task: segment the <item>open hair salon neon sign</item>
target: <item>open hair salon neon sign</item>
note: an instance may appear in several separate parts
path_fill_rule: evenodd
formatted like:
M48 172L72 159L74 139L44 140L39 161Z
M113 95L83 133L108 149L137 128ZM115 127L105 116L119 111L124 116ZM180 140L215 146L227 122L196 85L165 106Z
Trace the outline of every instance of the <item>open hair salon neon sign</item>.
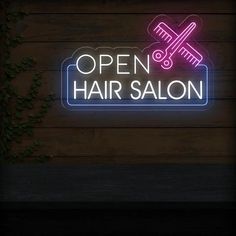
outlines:
M93 48L89 47L83 47L76 50L71 57L63 61L61 69L61 98L63 106L72 110L109 108L115 109L166 108L201 108L207 105L209 100L209 86L211 79L209 65L209 59L203 53L203 51L194 39L194 36L200 26L201 21L195 14L188 17L180 24L174 24L170 18L164 15L159 15L148 25L148 32L155 40L155 42L141 50L135 47L118 47L114 48L106 47Z

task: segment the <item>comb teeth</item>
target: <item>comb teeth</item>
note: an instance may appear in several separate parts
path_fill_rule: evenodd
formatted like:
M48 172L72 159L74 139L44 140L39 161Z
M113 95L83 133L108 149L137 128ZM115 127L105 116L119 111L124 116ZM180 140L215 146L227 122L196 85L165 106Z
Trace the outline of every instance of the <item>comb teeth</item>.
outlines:
M182 56L189 62L196 67L200 62L202 60L199 60L192 54L187 50L186 49L182 47L178 52L181 53Z
M160 35L163 31L161 27L159 26L157 26L153 31L157 34L159 34ZM160 33L157 32L161 31L160 32Z
M165 38L169 36L164 32L161 37L165 40L167 39Z
M181 53L182 56L185 52L185 50L182 50Z
M182 54L184 57L184 58L187 56L189 56L189 52L187 50L183 50ZM186 59L187 59L188 58L186 58Z
M196 67L196 66L201 62L199 61L196 59L195 59L192 64L193 65Z
M189 59L190 64L194 58L193 56L190 61Z
M197 58L193 64L194 65L196 63L195 67L198 66L201 61L202 60L197 60Z
M191 64L192 60L195 60L193 59L197 60L194 58L194 56L190 54L186 59L187 59L187 62L188 60Z
M165 41L166 39L168 43L171 39L171 38L168 34L165 39Z
M157 26L153 31L165 41L167 41L169 43L171 40L172 39L170 35L163 29L159 26Z
M166 33L165 36L162 38L165 40L167 40L168 36Z
M191 56L192 58L192 55L190 54L187 55L189 56L185 59L189 60Z
M186 51L185 48L181 47L183 48L179 48L181 49L178 51L180 54L180 51L182 56L185 51Z
M160 37L164 32L163 30L160 30L161 31L158 33Z

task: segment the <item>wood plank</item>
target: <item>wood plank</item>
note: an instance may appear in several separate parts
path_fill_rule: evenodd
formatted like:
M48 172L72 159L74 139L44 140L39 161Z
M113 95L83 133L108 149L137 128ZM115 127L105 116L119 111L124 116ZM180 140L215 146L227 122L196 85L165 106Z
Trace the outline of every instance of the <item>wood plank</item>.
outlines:
M187 14L196 13L235 13L235 10L233 6L234 1L230 0L220 1L222 0L215 0L214 2L201 0L194 2L186 0L177 1L173 1L169 0L165 1L147 0L144 5L142 0L132 0L126 1L122 0L114 1L95 0L81 1L79 2L71 0L64 1L62 0L58 0L56 5L54 1L50 1L42 0L38 1L32 0L22 0L17 4L21 5L22 9L29 12L34 13L48 12L61 13L108 13L106 12L113 13L153 13L189 13Z
M122 128L127 127L157 127L164 128L177 127L199 128L203 127L220 128L226 128L235 127L235 115L234 110L236 101L224 100L216 100L213 104L203 111L183 111L179 110L177 115L176 111L161 110L159 109L147 111L127 111L123 112L119 111L110 111L106 110L98 111L71 111L67 110L62 106L60 101L55 101L42 121L43 122L35 126L39 128L54 128L91 127L118 127ZM34 106L34 108L24 113L25 121L29 115L36 114L42 102L37 102Z
M155 40L148 34L146 29L151 21L155 18L156 14L143 15L141 14L137 15L131 14L119 14L117 15L111 14L37 14L37 15L33 14L28 16L17 25L17 32L23 35L26 42L43 41L92 41L97 41L95 42L104 41L108 42L117 41L137 41L154 42ZM201 16L203 23L201 31L193 38L199 42L211 41L215 42L236 41L233 29L235 21L234 15L219 15L214 14L212 15L206 14ZM180 23L189 15L179 15L172 14L171 17Z
M40 139L44 144L39 153L47 154L52 157L85 157L85 160L90 157L98 156L102 162L106 163L107 157L111 157L114 162L119 162L119 157L123 156L130 157L129 161L136 164L137 157L141 157L142 162L158 162L159 158L166 158L165 162L176 162L183 163L192 159L197 163L202 160L206 163L213 163L219 159L223 162L232 162L235 153L234 140L235 130L232 128L172 128L121 128L74 128L50 128L52 129L39 128L35 129L34 137ZM14 149L21 150L26 144L31 142L32 137L26 138L23 143ZM145 155L151 158L145 159Z
M66 58L72 55L73 52L80 47L88 46L93 48L106 46L109 47L137 47L141 49L148 45L146 43L128 42L110 42L105 44L101 42L79 42L75 43L67 42L42 42L40 43L25 43L19 46L12 51L12 56L15 61L19 61L22 57L27 56L31 56L35 58L37 62L37 68L40 70L54 70L58 71L60 69L62 61ZM234 47L235 43L231 42L216 42L218 43L210 42L201 43L203 47L207 49L212 60L214 64L214 71L223 70L235 70L235 67L233 57Z
M55 165L45 164L33 165L31 164L19 165L2 166L0 200L6 201L6 205L10 204L14 206L12 201L17 202L56 202L77 202L83 209L90 206L84 203L88 202L110 201L115 208L114 201L141 202L154 202L181 201L199 202L218 201L232 201L234 198L234 167L229 165L197 165L187 164L182 166L178 165L108 165L104 166L70 165ZM56 209L68 205L59 204ZM50 208L54 206L51 204L46 205ZM76 206L72 204L72 210Z
M42 123L37 125L37 127L51 128L68 127L133 127L203 127L235 127L235 118L234 109L236 101L218 100L210 107L203 111L178 111L178 116L175 111L166 111L155 110L143 112L136 111L117 112L119 111L82 111L72 112L67 110L62 107L59 101L55 102L44 119Z

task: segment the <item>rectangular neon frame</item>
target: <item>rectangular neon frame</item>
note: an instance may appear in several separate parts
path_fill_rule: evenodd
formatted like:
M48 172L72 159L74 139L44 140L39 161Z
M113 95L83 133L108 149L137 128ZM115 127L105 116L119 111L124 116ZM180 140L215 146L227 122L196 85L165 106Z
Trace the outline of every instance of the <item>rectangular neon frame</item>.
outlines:
M206 95L204 100L206 100L205 103L201 104L202 103L196 104L197 103L179 104L172 104L168 103L164 104L148 104L150 103L144 104L124 104L126 103L120 104L95 104L73 104L69 103L69 88L68 90L69 81L68 83L69 77L69 68L72 67L76 67L76 64L71 64L67 66L66 73L66 83L67 87L66 98L67 104L72 107L202 107L207 105L208 103L208 97L209 77L209 70L207 65L203 64L200 64L196 67L201 67L199 66L205 67L206 71L205 76L206 83L205 92Z

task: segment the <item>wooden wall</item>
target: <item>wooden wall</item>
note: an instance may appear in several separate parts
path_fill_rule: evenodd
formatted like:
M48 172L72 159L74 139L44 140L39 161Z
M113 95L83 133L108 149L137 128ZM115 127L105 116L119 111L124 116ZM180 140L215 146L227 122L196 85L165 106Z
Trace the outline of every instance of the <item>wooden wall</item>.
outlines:
M139 163L232 163L235 152L234 142L235 136L235 120L234 111L236 103L235 96L235 71L233 55L235 47L235 35L234 31L235 17L235 11L231 0L199 1L173 1L169 0L161 1L145 1L133 0L128 1L90 0L84 1L24 0L16 4L30 14L18 24L16 30L25 37L24 43L13 51L13 56L17 60L24 56L33 56L37 61L37 69L44 71L43 86L39 96L54 92L58 98L42 123L36 127L34 136L40 139L44 145L40 152L51 156L51 162L60 163L128 163L132 164ZM141 112L70 112L61 107L60 100L60 63L77 48L86 45L94 47L103 46L137 46L142 48L153 40L147 36L145 28L156 15L162 13L168 14L177 20L183 19L190 14L199 14L203 20L204 24L202 31L198 37L198 41L208 50L215 67L214 90L214 103L208 110L189 112L157 111ZM31 79L30 73L25 73L20 79L19 87L24 93ZM26 137L21 147L31 140Z

